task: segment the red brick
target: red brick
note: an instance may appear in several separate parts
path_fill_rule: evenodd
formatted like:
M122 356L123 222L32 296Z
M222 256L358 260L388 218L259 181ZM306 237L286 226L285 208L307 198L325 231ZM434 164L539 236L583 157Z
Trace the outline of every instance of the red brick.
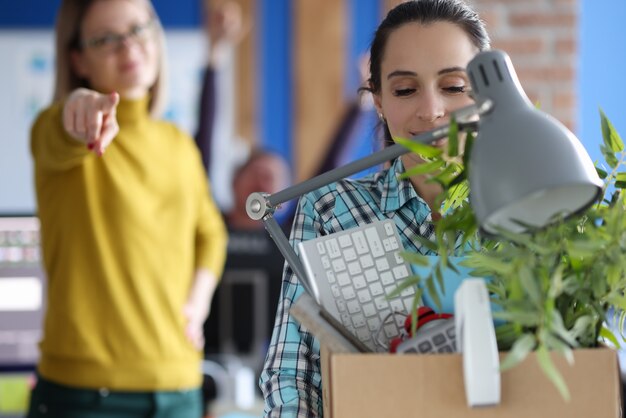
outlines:
M572 92L562 92L558 93L554 93L553 98L553 104L555 108L560 109L562 108L567 109L571 109L575 108L577 103L576 100L576 95Z
M544 51L545 41L539 37L533 37L524 39L520 38L502 38L493 41L493 47L497 49L502 49L511 55L530 54L537 54Z
M535 67L529 67L521 68L516 65L516 70L518 74L519 78L522 83L527 82L537 81L554 82L558 81L565 82L570 82L574 81L575 73L573 66Z
M498 13L492 10L486 10L480 12L480 16L485 23L487 28L488 32L492 32L502 25L502 20L498 14Z
M574 7L577 6L578 0L554 0L557 6L570 6Z
M575 27L577 20L575 13L569 12L557 13L543 13L535 12L531 13L519 12L512 12L509 17L509 23L514 27L547 27L552 28L561 27L571 28Z
M557 39L555 43L555 50L557 55L568 54L574 54L578 51L578 46L577 42L575 38L564 38L562 39Z

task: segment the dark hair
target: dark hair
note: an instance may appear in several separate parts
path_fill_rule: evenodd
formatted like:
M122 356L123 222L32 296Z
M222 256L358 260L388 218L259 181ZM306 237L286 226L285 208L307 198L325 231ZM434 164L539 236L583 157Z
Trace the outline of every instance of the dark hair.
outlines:
M414 22L426 25L432 23L443 21L455 24L462 28L467 34L474 45L481 51L489 48L490 42L484 23L473 9L461 0L415 0L404 2L392 9L378 27L370 47L370 77L368 81L368 86L362 89L375 94L381 93L381 64L389 35L403 25ZM384 137L386 145L393 142L387 126L383 121Z

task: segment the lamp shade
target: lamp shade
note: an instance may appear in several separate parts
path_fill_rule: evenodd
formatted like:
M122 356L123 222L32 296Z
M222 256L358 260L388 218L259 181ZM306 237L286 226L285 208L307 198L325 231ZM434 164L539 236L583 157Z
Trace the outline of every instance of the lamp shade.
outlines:
M477 103L488 109L479 119L478 132L472 151L469 169L470 201L482 231L496 235L498 226L514 232L526 231L525 225L539 228L547 225L560 216L568 216L584 210L597 200L602 190L602 183L587 152L577 138L559 121L534 107L523 91L509 57L503 51L489 50L478 54L469 64L467 69Z

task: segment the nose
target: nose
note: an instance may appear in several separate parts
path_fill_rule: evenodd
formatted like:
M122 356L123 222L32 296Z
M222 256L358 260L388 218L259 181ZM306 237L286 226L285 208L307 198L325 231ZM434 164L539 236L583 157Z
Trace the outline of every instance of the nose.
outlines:
M125 35L119 39L118 43L117 48L118 51L131 49L133 47L138 43L136 41L131 35L127 34Z
M419 97L419 102L416 111L416 116L421 120L425 122L433 122L441 118L445 115L446 111L443 99L440 95L433 91L425 90Z

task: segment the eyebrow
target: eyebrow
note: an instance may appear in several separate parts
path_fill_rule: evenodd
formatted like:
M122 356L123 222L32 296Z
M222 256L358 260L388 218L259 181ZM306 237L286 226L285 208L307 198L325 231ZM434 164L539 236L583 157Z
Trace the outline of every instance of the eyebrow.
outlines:
M397 70L390 73L387 77L388 80L393 77L402 76L417 76L417 73L412 71L402 70ZM454 66L456 67L451 67L445 68L437 72L437 75L441 75L449 73L458 72L465 72L466 70L465 68L458 66Z

